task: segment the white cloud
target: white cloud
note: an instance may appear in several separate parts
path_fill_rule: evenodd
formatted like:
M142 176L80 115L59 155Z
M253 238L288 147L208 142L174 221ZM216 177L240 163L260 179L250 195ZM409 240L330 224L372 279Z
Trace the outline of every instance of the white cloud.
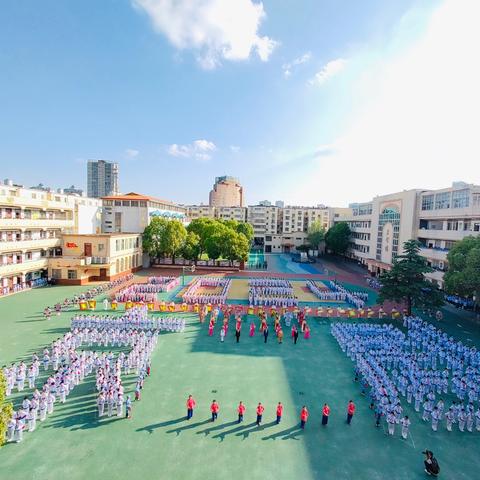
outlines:
M134 158L138 156L140 152L138 150L129 148L125 150L125 155L129 158Z
M282 67L283 73L286 79L292 75L292 71L297 67L310 61L312 57L312 56L311 52L307 52L302 55L301 56L296 58L292 61L288 63L283 64Z
M234 153L239 153L240 151L240 147L235 145L231 145L230 148L231 152Z
M410 35L408 22L402 21L390 43L397 48L395 55L385 54L382 59L353 81L356 97L365 97L360 109L348 118L348 127L337 136L330 156L318 156L318 163L303 190L314 190L321 179L339 178L339 184L325 182L323 193L331 203L368 200L373 196L413 188L439 188L449 186L453 180L462 179L470 183L480 183L480 145L478 132L480 105L480 59L478 52L480 37L477 21L480 11L478 0L446 0L431 14L424 29L413 42L410 38L401 51L397 46ZM385 51L392 52L387 44Z
M168 146L167 150L168 154L175 157L192 158L201 161L207 161L211 159L211 154L218 149L213 142L204 139L194 140L191 144L180 145L178 144L173 144Z
M344 68L346 64L346 60L342 58L338 58L329 62L323 66L321 70L317 72L313 78L308 81L309 85L316 85L320 86L324 84L327 80L336 75Z
M131 0L135 7L146 12L150 18L156 30L165 35L171 44L180 50L190 49L194 50L197 59L202 68L209 69L215 68L224 60L230 60L235 61L246 60L255 52L262 61L267 61L278 43L274 40L267 36L260 36L259 31L260 26L266 15L263 4L248 0Z

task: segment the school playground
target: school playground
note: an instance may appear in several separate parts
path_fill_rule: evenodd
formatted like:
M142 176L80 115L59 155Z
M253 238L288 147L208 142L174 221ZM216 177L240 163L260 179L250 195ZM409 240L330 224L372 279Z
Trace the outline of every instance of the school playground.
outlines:
M224 479L241 480L344 479L373 480L388 479L411 480L424 478L422 449L434 450L442 469L440 478L462 480L478 478L480 433L447 432L443 426L436 434L405 401L402 406L412 420L411 435L406 442L401 439L398 428L395 437L388 437L383 428L376 429L368 400L360 395L360 386L353 382L353 364L342 352L329 332L329 318L310 318L311 338L307 341L301 336L297 345L293 345L287 332L284 343L279 345L273 335L265 345L261 336L248 337L245 325L239 345L235 341L231 328L224 344L220 343L217 329L213 337L207 336L207 324L199 325L197 316L188 313L186 331L182 333L162 333L152 357L152 375L146 379L141 400L133 405L133 419L97 418L94 376L75 388L64 405L55 405L55 412L32 433L25 433L23 443L7 445L0 449L0 480L125 479ZM42 314L43 308L88 288L60 286L33 290L0 299L0 365L29 358L67 331L72 313L66 312L47 321ZM480 331L462 313L446 308L444 330L460 339L480 346ZM185 420L185 402L188 394L194 395L198 405L191 422ZM358 407L351 426L345 424L346 405L352 398ZM254 425L256 404L260 401L266 406L263 425L259 428ZM311 414L304 432L298 428L301 405L308 407ZM219 418L215 424L210 423L209 405L214 398L220 403ZM331 406L330 422L326 428L321 427L321 408L325 401ZM241 399L247 407L244 424L236 424L236 407ZM277 401L284 403L284 417L280 425L273 424ZM122 376L127 393L132 393L136 376ZM17 405L22 397L16 393L12 399ZM238 289L246 288L239 282Z

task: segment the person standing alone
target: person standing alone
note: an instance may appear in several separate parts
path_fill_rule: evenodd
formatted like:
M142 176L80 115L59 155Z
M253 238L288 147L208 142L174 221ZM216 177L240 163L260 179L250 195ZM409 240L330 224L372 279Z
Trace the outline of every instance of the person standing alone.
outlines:
M305 405L302 408L300 416L300 425L301 429L305 429L305 425L308 419L309 414L308 410Z
M352 400L350 400L347 406L347 424L350 425L355 411L355 405Z
M326 426L328 423L329 416L330 412L330 408L327 403L325 403L322 410L322 425Z
M187 420L190 420L193 416L194 409L196 405L196 403L192 395L189 395L189 396L186 403L187 409Z

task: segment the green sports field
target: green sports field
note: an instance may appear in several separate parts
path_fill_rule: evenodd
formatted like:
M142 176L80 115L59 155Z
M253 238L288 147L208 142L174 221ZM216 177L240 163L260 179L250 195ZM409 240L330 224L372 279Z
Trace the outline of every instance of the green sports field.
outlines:
M217 330L214 337L207 336L207 325L200 326L195 317L189 316L185 333L162 334L153 356L152 373L145 383L141 401L134 404L132 420L97 418L93 377L76 388L63 406L56 405L54 413L32 433L26 433L22 444L9 444L0 449L0 479L144 479L286 479L410 479L425 478L421 452L425 447L434 451L442 468L442 479L476 479L480 468L479 449L480 433L446 432L443 426L436 434L403 402L412 420L411 437L406 441L401 440L399 433L393 438L386 436L383 428L376 429L367 399L361 396L359 386L353 382L353 367L329 333L329 325L321 319L311 319L312 337L307 342L301 337L297 345L293 345L288 335L280 346L271 335L266 346L260 336L249 338L244 325L240 342L236 345L231 328L225 343L220 343ZM27 358L67 330L71 314L65 313L46 322L40 313L45 306L81 290L77 287L52 287L22 293L0 300L0 364ZM191 422L184 420L187 394L194 394L198 407ZM345 424L346 405L350 398L357 403L357 412L350 427ZM298 428L300 408L305 404L310 409L310 416L305 432ZM220 403L220 414L216 424L209 423L209 405L214 398ZM260 400L265 406L264 424L259 428L254 425L256 405ZM321 428L321 406L327 401L332 410L328 427ZM246 404L247 410L244 424L236 424L236 407L240 399ZM282 423L274 426L275 405L281 400L285 407ZM132 391L135 379L133 375L123 377L127 393ZM473 331L468 334L471 341L478 342L478 335Z

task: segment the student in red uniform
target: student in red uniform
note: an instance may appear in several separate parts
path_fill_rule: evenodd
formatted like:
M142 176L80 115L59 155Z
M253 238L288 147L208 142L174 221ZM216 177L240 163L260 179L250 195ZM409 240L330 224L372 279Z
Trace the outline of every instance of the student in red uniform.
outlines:
M330 412L330 409L327 403L325 403L323 407L322 414L322 425L326 426L328 423L329 416Z
M276 410L276 424L279 424L281 420L283 413L283 406L281 402L278 402L278 404Z
M187 409L187 420L190 420L193 416L193 412L196 405L196 403L192 395L189 395L189 396L186 403Z
M347 406L347 424L350 425L355 411L355 405L352 400L350 400Z
M237 409L238 413L238 423L240 423L244 420L243 419L246 409L246 408L241 400L240 402Z
M305 427L305 425L308 419L309 414L308 410L305 405L302 408L300 415L300 426L303 430Z
M264 410L264 408L260 401L259 403L256 410L257 415L256 424L259 427L262 421L262 418Z
M218 417L219 405L216 401L215 398L212 403L210 408L212 416L212 422L214 422L217 418Z

